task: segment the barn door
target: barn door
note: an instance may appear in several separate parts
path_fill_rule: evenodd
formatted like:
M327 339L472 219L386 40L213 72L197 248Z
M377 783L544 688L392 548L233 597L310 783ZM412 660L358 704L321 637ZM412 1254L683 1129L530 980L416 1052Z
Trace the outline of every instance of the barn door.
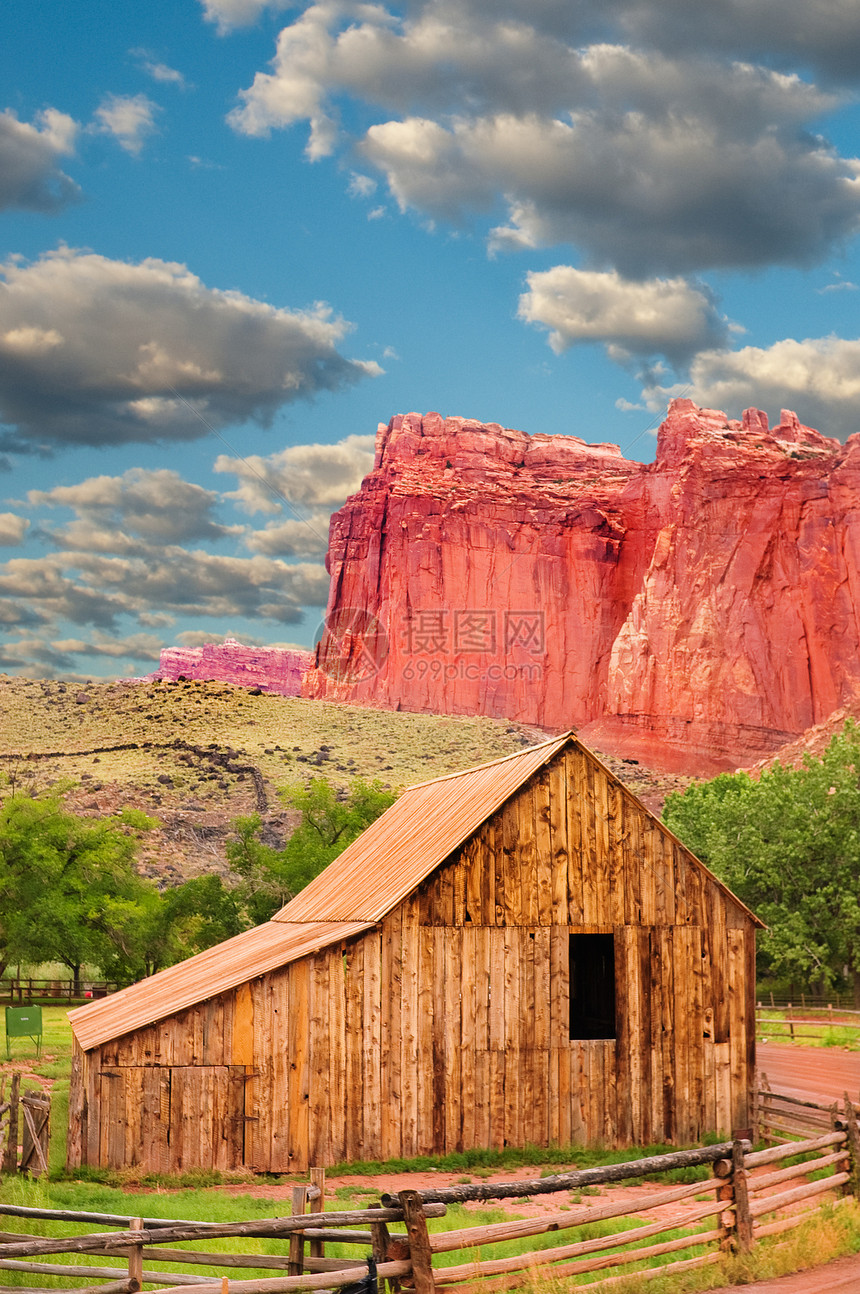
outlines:
M243 1166L244 1128L244 1082L237 1080L236 1066L186 1066L171 1069L169 1131L168 1135L170 1170L175 1172L195 1168L227 1170ZM245 1071L238 1066L242 1078Z
M99 1072L99 1165L106 1167L138 1166L146 1171L159 1173L169 1171L169 1152L168 1143L170 1100L170 1071L159 1067L106 1067Z

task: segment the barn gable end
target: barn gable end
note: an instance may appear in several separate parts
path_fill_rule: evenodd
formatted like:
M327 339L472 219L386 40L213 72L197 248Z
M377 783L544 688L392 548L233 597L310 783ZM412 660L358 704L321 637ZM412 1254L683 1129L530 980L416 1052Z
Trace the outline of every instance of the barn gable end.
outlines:
M345 1159L386 1158L507 1144L687 1142L747 1125L754 1070L754 952L756 919L575 738L567 736L476 771L481 820L469 822L462 792L474 772L412 789L269 925L332 922L330 942L179 1011L79 1050L73 1087L70 1162L177 1170L195 1165L292 1172ZM372 860L400 847L407 832L413 871L404 879L396 855L373 876ZM596 1026L581 1005L589 996L615 1004ZM92 1029L95 1005L72 1015Z

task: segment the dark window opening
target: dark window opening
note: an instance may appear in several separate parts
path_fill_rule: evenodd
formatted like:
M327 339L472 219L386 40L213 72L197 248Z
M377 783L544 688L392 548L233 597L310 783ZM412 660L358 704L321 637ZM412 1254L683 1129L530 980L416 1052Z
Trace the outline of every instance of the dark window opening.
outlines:
M611 1039L616 1038L614 936L610 934L571 934L569 940L570 1003L570 1040Z

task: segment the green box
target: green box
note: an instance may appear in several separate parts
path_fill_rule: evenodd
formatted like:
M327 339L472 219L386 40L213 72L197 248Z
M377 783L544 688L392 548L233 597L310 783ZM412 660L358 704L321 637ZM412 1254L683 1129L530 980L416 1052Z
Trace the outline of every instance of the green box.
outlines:
M42 1009L40 1005L33 1005L24 1007L5 1007L6 1041L7 1059L11 1059L10 1038L29 1037L36 1043L37 1053L40 1057L43 1028L42 1021Z

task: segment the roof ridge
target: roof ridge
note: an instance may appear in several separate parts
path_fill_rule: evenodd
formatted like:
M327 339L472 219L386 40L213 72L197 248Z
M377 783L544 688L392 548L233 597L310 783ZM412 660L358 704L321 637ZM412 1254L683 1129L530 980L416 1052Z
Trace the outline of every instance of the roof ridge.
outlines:
M545 746L553 745L568 737L575 737L575 730L570 729L544 741L520 749L507 755L498 757L481 765L474 766L428 780L424 782L411 784L402 791L403 796L411 791L475 773L531 754Z

